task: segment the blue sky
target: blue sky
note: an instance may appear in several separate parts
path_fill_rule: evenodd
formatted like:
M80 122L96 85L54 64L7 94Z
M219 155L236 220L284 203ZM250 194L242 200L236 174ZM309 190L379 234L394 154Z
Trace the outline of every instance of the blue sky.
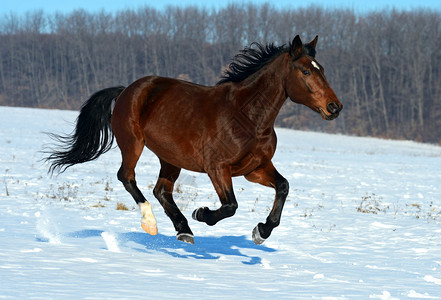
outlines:
M408 0L315 0L275 0L271 1L263 0L243 1L183 0L134 0L130 1L118 0L77 0L71 1L61 0L41 0L43 1L27 0L14 1L10 0L2 0L0 7L0 15L11 12L19 14L39 9L43 9L46 12L51 13L56 11L65 12L69 12L75 9L82 8L94 12L103 9L109 12L127 8L136 8L147 5L161 9L169 5L177 5L181 6L194 5L209 8L221 8L229 3L249 3L247 2L258 3L270 2L276 7L280 9L285 8L306 7L313 4L328 8L349 8L358 13L374 10L395 7L395 8L408 10L416 8L429 8L441 11L441 0L426 0L422 1Z

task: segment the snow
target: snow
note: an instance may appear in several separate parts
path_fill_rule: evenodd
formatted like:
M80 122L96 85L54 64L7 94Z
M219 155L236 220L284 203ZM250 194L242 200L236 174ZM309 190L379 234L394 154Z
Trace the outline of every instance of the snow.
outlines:
M277 129L279 140L273 165L290 181L290 191L280 225L262 245L255 245L251 240L251 232L257 223L264 221L272 205L274 191L239 178L233 180L239 207L236 215L211 227L191 219L192 210L202 206L219 207L218 199L206 175L183 171L177 184L175 199L186 216L195 235L195 246L177 241L173 227L152 193L159 169L159 161L151 152L145 150L137 168L137 181L149 201L157 219L159 232L157 236L147 235L140 227L141 215L137 206L115 176L120 164L120 152L116 147L96 161L75 166L57 177L48 176L41 151L50 140L43 132L70 132L78 112L0 107L0 299L178 299L254 299L258 298L285 299L441 299L441 147L407 141L394 141ZM116 210L117 202L126 205L129 210Z

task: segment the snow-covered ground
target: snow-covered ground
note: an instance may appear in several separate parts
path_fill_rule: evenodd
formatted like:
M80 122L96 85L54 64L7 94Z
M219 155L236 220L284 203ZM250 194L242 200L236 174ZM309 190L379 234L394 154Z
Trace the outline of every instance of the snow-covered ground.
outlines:
M56 177L49 177L40 152L50 140L43 132L71 132L77 112L0 107L0 298L33 299L353 299L395 299L418 298L441 299L441 147L405 141L392 141L278 129L279 144L273 163L290 182L290 192L282 217L281 224L264 244L257 246L251 240L251 231L258 222L264 221L272 204L274 191L235 177L234 185L239 207L235 216L210 227L191 219L191 212L199 206L219 207L218 199L206 175L183 171L176 188L175 198L186 216L195 235L195 246L178 242L172 225L151 192L159 171L158 159L150 152L145 150L137 169L137 182L151 202L158 221L159 234L151 237L140 228L140 214L130 196L115 177L121 161L117 147L96 161L76 166ZM128 206L128 211L116 209L118 203Z

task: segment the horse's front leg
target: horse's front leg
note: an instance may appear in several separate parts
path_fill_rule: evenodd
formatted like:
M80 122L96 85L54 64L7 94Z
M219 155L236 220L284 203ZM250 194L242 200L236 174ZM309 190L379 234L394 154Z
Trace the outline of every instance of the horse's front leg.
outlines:
M284 204L289 191L289 182L276 170L271 161L264 166L255 170L244 177L250 181L274 188L276 191L275 199L272 210L267 218L265 223L260 223L253 229L252 238L255 244L261 244L270 236L273 229L279 225Z
M219 197L221 204L222 204L220 208L216 210L211 210L206 207L202 207L195 210L192 215L193 219L198 220L196 221L204 222L209 225L214 225L221 220L225 218L233 216L237 210L238 206L234 193L232 185L232 181L231 172L230 168L226 167L224 168L220 168L207 172L212 182Z

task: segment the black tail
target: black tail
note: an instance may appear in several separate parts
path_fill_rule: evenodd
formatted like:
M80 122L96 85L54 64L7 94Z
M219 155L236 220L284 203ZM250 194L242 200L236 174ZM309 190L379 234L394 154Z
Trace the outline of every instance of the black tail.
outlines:
M114 138L110 123L112 110L112 104L125 88L121 86L104 89L93 94L82 107L77 120L75 131L70 135L63 136L61 135L50 134L52 138L58 142L60 147L59 151L55 150L47 152L51 154L45 159L51 163L49 170L50 173L59 172L63 172L68 168L76 164L93 160L97 158L102 154L110 150L113 142Z

